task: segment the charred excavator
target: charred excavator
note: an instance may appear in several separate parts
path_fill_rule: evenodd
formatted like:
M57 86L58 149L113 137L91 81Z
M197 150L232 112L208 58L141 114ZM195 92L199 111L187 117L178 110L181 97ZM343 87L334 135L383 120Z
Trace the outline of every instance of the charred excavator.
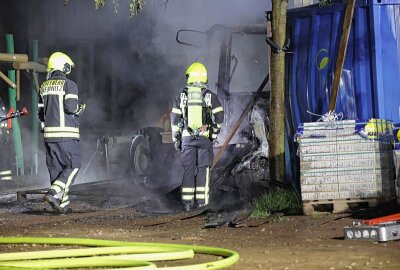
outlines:
M269 78L268 69L269 65L267 45L265 41L267 37L267 29L265 25L259 26L227 27L219 25L215 25L205 32L201 32L193 30L181 30L177 32L176 39L178 43L186 49L193 50L193 55L200 53L202 59L196 58L207 66L210 85L207 87L216 93L224 108L225 118L218 140L214 147L215 155L212 173L212 181L210 185L210 206L214 209L243 209L243 204L248 204L260 193L270 186L268 166L268 111L269 92L267 85ZM161 117L161 123L159 127L145 127L140 129L131 138L112 138L104 137L97 139L98 152L106 161L106 169L108 178L132 178L135 184L158 194L171 194L180 201L178 192L181 185L183 168L180 163L180 154L174 149L170 128L169 111ZM202 41L203 47L192 41ZM119 169L112 169L116 163ZM215 82L215 87L210 84Z

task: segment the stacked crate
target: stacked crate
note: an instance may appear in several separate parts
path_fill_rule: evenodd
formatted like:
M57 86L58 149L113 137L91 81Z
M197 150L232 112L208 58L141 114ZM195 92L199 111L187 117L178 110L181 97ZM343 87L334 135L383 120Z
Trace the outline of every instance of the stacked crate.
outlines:
M400 207L400 122L399 124L395 124L394 131L395 144L394 145L394 156L396 172L396 181L395 187L396 185L397 202Z
M388 133L377 136L361 136L363 129L367 123L360 123L353 120L306 123L299 127L298 137L300 162L300 179L304 214L309 214L313 212L313 205L332 203L334 211L338 212L346 210L347 204L367 200L373 205L382 200L387 200L394 196L393 151L393 134L391 128L385 129ZM384 124L393 125L385 121Z

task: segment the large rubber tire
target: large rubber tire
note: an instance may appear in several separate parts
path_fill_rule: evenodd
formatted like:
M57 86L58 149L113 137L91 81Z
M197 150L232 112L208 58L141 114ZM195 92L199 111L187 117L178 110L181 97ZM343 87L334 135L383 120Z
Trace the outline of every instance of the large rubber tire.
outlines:
M147 127L138 131L133 137L130 149L130 173L133 180L136 184L143 185L147 188L154 189L166 188L166 187L174 189L176 186L181 184L180 160L178 153L174 148L173 144L163 143L162 140L161 133L163 129L156 127Z
M150 154L149 143L145 136L141 135L138 135L133 138L130 149L131 171L132 177L144 177L148 176L151 172L151 158Z

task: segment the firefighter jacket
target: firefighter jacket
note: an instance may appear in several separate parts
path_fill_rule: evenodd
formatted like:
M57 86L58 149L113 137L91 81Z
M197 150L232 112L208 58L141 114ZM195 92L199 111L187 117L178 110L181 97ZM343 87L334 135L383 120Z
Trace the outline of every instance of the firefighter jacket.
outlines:
M41 85L40 90L38 109L38 113L39 119L42 123L42 128L44 122L44 138L45 142L58 142L79 139L79 122L77 114L79 110L78 97L78 88L74 81L67 78L65 74L59 71L54 71L48 80L47 80Z
M212 140L216 139L224 119L224 112L220 102L216 94L205 88L194 86L188 86L175 98L171 114L171 127L174 141L178 140L182 137L196 137L203 136Z

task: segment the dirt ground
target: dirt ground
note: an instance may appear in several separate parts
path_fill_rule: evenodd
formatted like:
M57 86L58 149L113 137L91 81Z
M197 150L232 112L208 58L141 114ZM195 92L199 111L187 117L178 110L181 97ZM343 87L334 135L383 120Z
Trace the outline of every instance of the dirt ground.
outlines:
M1 203L0 208L0 236L76 237L143 242L157 242L212 246L232 249L238 251L240 255L240 261L229 269L245 270L256 269L324 269L330 270L337 269L400 269L400 241L380 243L344 240L343 227L351 224L355 219L345 214L335 214L307 216L288 216L258 219L251 218L241 223L242 227L234 228L226 226L210 229L204 229L205 215L189 218L190 214L184 213L153 215L139 213L135 210L130 208L99 210L86 208L81 205L71 205L77 210L73 213L66 215L57 215L44 203L38 201L26 203ZM1 245L0 252L6 252L33 249L27 246Z

